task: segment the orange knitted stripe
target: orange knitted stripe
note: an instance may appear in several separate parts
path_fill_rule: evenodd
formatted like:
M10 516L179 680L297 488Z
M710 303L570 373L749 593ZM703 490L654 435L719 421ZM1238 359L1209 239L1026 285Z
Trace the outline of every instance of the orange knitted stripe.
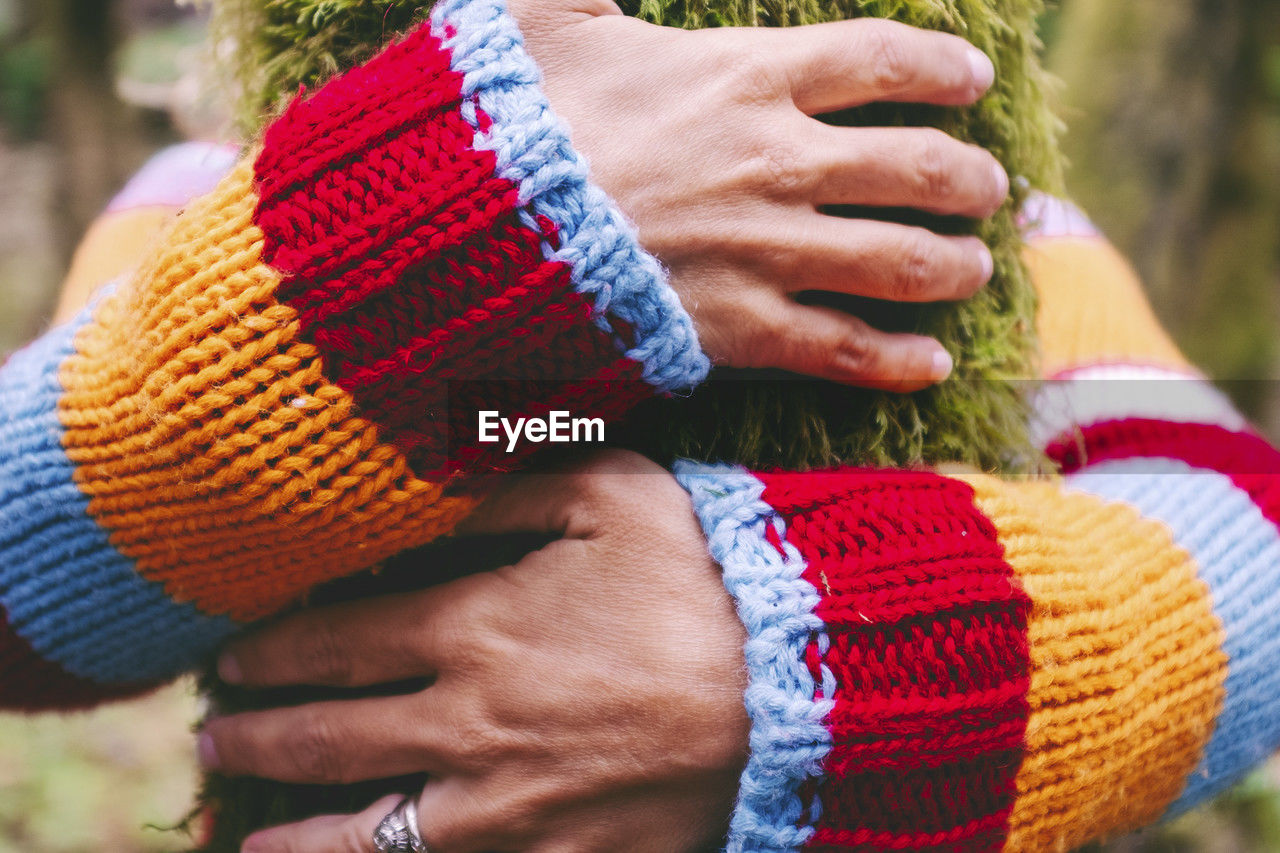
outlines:
M1032 664L1025 756L1018 775L1006 849L1013 851L1063 851L1155 821L1182 790L1185 778L1197 765L1223 703L1227 659L1221 648L1224 634L1192 557L1174 543L1168 529L1125 506L1110 505L1089 495L1066 493L1051 483L1008 484L982 474L962 477L976 489L976 505L995 523L1010 563L1034 603L1028 630Z
M1102 238L1071 238L1036 239L1024 250L1024 258L1039 296L1037 323L1040 337L1044 375L1050 377L1065 369L1102 363L1123 362L1186 370L1191 367L1154 317L1135 272L1118 252ZM1108 305L1106 312L1095 309L1099 303Z
M374 424L355 415L351 396L325 380L316 348L299 340L296 313L273 298L280 277L261 261L262 235L253 220L256 207L251 156L175 225L137 279L104 302L76 339L77 353L62 366L64 443L94 518L111 532L111 542L176 601L193 602L206 612L249 621L279 610L318 583L368 567L395 553L447 533L475 504L474 498L443 497L443 486L414 478L402 453L380 441Z

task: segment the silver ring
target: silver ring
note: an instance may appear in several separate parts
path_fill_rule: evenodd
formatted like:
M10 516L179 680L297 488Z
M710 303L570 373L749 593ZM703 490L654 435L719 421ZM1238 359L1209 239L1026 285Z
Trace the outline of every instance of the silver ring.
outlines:
M418 825L416 803L414 797L404 797L401 801L379 824L372 835L376 853L430 853L429 849L422 837Z

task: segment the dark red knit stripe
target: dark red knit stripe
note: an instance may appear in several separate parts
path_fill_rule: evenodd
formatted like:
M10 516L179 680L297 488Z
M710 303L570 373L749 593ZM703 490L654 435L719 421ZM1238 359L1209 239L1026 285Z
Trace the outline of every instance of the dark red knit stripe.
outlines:
M1007 833L1008 809L983 815L966 824L941 832L907 832L901 833L871 830L866 828L844 829L821 825L806 846L812 849L848 851L864 851L909 850L913 853L969 853L973 851L997 851L1003 848ZM939 792L936 788L921 792L929 797L937 797ZM869 788L876 787L873 781Z
M1047 454L1069 473L1103 461L1136 458L1169 458L1182 461L1194 468L1211 470L1228 476L1236 486L1247 493L1268 520L1280 527L1280 453L1264 439L1254 433L1233 431L1216 425L1176 423L1151 419L1124 419L1098 423L1083 428L1077 436L1056 441L1047 448Z
M807 560L806 578L823 597L816 611L826 625L830 648L823 654L816 641L806 650L809 666L820 685L825 665L836 683L835 708L826 721L834 742L815 792L823 811L810 847L843 846L866 849L999 850L1003 843L1025 736L1029 663L1026 628L1030 602L1004 558L995 527L975 506L968 485L930 473L844 469L806 474L764 474L764 500L784 515L788 539Z
M462 116L461 76L450 70L448 50L424 27L370 62L293 105L268 133L257 166L259 205L256 220L265 237L263 259L284 275L277 297L298 311L302 337L319 347L328 379L351 393L363 415L378 423L386 439L403 448L420 476L443 477L470 468L508 469L523 456L476 440L478 409L490 409L512 419L567 409L575 417L616 417L642 394L641 366L620 356L617 342L592 323L592 306L575 290L569 266L544 258L544 244L559 239L555 222L521 214L517 185L496 175L495 153L473 148L475 129Z
M478 308L493 315L491 322L505 316L520 317L514 308L522 305L554 307L558 293L573 292L560 265L549 265L532 271L519 267L537 247L537 235L492 224L469 238L468 242L444 254L440 248L415 260L412 285L406 287L404 270L396 272L400 277L354 302L361 310L348 316L327 309L343 300L320 303L302 312L303 321L318 328L317 339L327 347L338 347L347 340L361 357L358 370L371 372L351 377L360 383L375 381L379 363L385 360L401 361L398 351L414 353L431 345L419 336L424 328L454 334L460 329L476 327L468 311ZM496 241L526 239L531 245L516 258L484 250ZM441 263L421 263L430 256L442 259ZM583 316L589 313L589 306L581 305ZM506 326L519 328L518 321ZM563 275L567 281L554 280Z
M0 708L30 712L57 710L65 711L91 707L108 700L138 696L155 689L158 685L153 683L103 686L71 675L60 666L41 657L10 624L5 609L0 605Z

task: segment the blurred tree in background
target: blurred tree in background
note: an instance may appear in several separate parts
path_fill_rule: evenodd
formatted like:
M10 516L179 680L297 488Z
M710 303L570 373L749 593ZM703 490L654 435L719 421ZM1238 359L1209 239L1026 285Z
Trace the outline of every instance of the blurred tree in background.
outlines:
M156 148L177 138L168 112L121 98L120 49L147 31L192 14L177 8L171 0L0 0L0 184L0 352L35 334L53 305L56 286L81 235L113 194Z
M81 235L111 196L143 162L152 145L145 139L140 114L117 97L113 61L121 40L120 4L114 0L40 0L28 5L40 40L46 47L50 71L46 102L46 137L53 145L57 183L53 198L59 257L67 258Z
M1050 66L1062 79L1072 193L1137 265L1165 322L1197 363L1225 383L1246 409L1280 438L1280 342L1280 0L1063 0L1045 22ZM72 247L90 219L150 151L177 137L174 119L195 101L194 87L178 84L200 66L201 18L167 0L0 0L0 356L32 336L47 317ZM197 716L191 687L183 684L142 702L88 715L31 719L0 715L0 853L137 853L184 847L183 839L144 828L144 824L174 825L192 801L195 775L187 724ZM1110 853L1259 853L1280 850L1280 803L1274 766L1211 806L1171 824L1106 845Z
M1270 379L1278 376L1276 331L1280 313L1280 4L1278 0L1064 0L1051 32L1050 66L1063 79L1071 191L1136 265L1148 285L1159 314L1194 361L1225 385L1249 414L1275 424L1276 395Z

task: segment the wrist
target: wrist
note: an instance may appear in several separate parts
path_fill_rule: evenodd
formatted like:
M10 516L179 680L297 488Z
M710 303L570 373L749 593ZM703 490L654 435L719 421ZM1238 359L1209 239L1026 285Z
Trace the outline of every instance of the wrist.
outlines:
M816 590L802 575L805 562L786 544L780 516L761 499L764 484L739 467L681 462L676 465L675 476L692 497L694 508L707 534L711 554L723 569L725 586L733 596L747 635L745 650L748 684L744 700L750 720L750 756L740 779L738 799L730 825L728 851L783 851L802 847L813 834L812 817L815 804L807 790L821 775L821 763L831 749L831 736L823 722L832 708L830 672L822 668L817 677L807 664L806 648L812 641L823 642L822 622L814 613L820 599Z

